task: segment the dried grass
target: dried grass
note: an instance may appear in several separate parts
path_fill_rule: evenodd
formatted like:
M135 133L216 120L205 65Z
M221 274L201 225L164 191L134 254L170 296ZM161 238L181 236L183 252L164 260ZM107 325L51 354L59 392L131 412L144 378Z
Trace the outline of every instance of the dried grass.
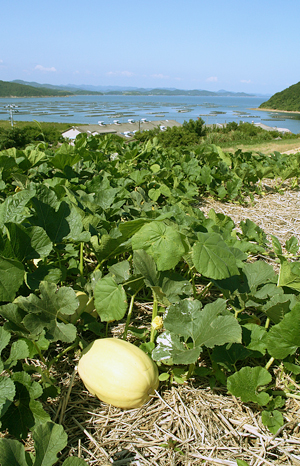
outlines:
M269 465L300 465L300 401L288 399L284 413L285 425L276 435L272 435L261 423L259 413L254 405L242 403L222 390L212 390L205 384L196 384L191 381L185 385L176 385L169 388L162 386L149 402L141 408L127 411L116 408L101 402L84 390L81 382L76 378L68 405L63 417L63 423L69 437L69 455L79 456L83 458L91 465L151 465L162 466L221 465L236 466L236 459L242 459L252 466Z

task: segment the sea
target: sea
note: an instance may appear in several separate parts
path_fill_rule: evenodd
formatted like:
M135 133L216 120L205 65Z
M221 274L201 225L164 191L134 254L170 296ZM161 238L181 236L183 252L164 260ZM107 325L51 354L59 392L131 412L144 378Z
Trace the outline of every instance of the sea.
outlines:
M143 118L149 121L162 120L175 120L180 123L193 119L202 118L207 125L215 125L234 121L238 122L262 123L268 126L287 129L296 134L300 134L300 114L294 114L279 112L271 112L258 110L259 105L270 97L244 96L168 96L150 95L144 96L122 95L89 95L85 96L54 97L32 98L0 98L0 120L10 120L12 111L13 121L63 122L71 125L94 124L101 122L108 124L118 119L120 123L124 123L131 119L137 121Z

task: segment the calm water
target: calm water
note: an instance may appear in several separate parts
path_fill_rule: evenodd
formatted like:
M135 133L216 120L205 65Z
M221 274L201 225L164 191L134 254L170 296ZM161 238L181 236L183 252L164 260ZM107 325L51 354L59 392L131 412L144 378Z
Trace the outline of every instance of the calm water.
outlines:
M9 119L9 115L4 106L13 104L18 106L18 113L14 113L14 120L30 121L61 122L76 124L96 124L100 121L111 124L116 118L121 122L127 122L129 118L137 120L144 118L148 120L175 120L181 123L185 120L201 118L208 124L214 124L234 121L261 122L270 126L290 129L294 133L300 133L300 114L296 120L289 114L268 112L250 109L256 108L268 98L257 97L182 96L94 96L51 97L47 98L0 98L0 120Z

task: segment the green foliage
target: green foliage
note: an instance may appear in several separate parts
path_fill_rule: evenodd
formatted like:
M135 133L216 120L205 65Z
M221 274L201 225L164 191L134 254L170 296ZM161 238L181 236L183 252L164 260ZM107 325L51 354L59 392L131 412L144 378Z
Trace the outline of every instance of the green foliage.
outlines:
M31 143L38 142L43 142L56 145L58 141L60 141L62 137L60 132L53 128L46 128L43 130L37 126L28 125L21 128L17 126L12 127L7 129L0 127L0 150L3 150L15 147L17 149L23 149Z
M300 82L299 82L287 88L280 92L275 93L269 100L261 104L260 108L274 109L279 110L291 111L295 111L300 112Z
M273 431L281 423L278 397L271 382L274 375L270 361L299 377L299 292L298 242L294 237L286 242L286 254L275 236L269 243L264 231L251 221L245 220L237 231L231 218L211 210L207 218L197 207L199 198L209 195L226 200L241 200L257 188L256 183L266 177L299 176L299 158L297 154L289 157L276 153L270 157L238 151L234 154L226 154L216 145L203 145L194 150L166 149L155 140L144 143L132 142L124 144L108 136L103 138L79 137L73 146L64 144L58 149L49 149L43 144L20 149L12 148L0 152L0 316L0 418L2 429L7 429L12 439L0 439L0 451L9 464L54 464L58 450L48 447L56 436L65 437L51 422L43 406L44 400L59 393L62 381L51 378L52 369L66 353L74 360L74 352L94 338L103 337L105 324L127 318L125 335L129 332L141 341L142 346L158 363L165 381L183 383L191 374L209 377L211 385L226 384L231 394L265 407L264 422ZM163 329L140 330L129 325L135 299L150 302L152 306L152 318L163 316ZM95 305L96 313L79 312L76 291L84 291ZM36 455L30 459L16 440L25 440L30 431L35 442ZM280 269L279 275L262 257L277 256ZM296 396L294 386L281 396ZM77 459L67 458L65 465L80 464ZM200 355L207 367L197 367ZM214 291L208 300L206 295L212 287ZM57 447L64 448L63 440Z
M57 96L66 96L71 95L74 93L64 90L55 90L41 87L39 88L27 85L12 82L0 81L0 97L34 97Z
M141 142L144 142L156 138L157 142L164 147L185 147L194 145L200 143L200 138L206 134L206 130L204 125L204 121L200 118L197 120L189 120L189 122L185 121L181 127L174 126L166 128L166 130L162 131L158 128L153 129L148 131L138 132L135 135L135 139Z

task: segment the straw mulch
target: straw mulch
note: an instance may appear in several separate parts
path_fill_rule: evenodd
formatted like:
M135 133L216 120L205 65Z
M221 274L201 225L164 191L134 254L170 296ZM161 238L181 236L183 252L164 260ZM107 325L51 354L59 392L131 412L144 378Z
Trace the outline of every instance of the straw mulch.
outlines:
M211 466L217 465L237 466L237 459L246 461L250 466L271 465L300 465L300 401L288 398L283 413L285 424L274 436L262 424L259 408L251 403L245 404L227 393L225 388L210 389L208 379L201 382L192 379L187 384L169 386L162 384L151 400L140 409L125 411L105 404L89 394L75 372L71 375L70 365L65 368L64 390L58 402L51 405L52 419L63 424L69 436L68 448L61 458L60 465L67 456L75 456L83 458L90 465L176 466L190 466L194 465ZM300 239L300 190L286 190L280 193L275 190L270 182L266 187L266 196L256 196L254 202L246 206L218 202L212 199L205 199L200 208L206 213L212 208L229 216L235 221L237 229L240 221L249 218L270 234L277 236L282 244L293 235ZM300 395L300 387L289 377L285 382L294 384ZM147 320L147 305L139 316ZM122 323L114 330L119 333Z

